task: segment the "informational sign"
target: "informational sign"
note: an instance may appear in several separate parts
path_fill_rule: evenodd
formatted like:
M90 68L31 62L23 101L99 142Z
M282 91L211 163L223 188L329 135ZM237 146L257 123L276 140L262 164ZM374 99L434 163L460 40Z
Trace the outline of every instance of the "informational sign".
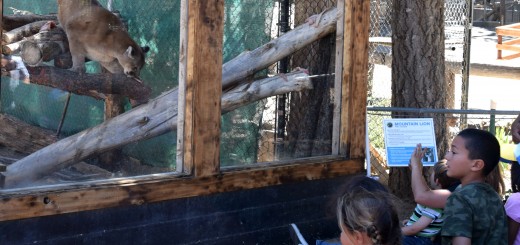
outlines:
M416 145L420 143L425 151L425 154L422 160L424 166L433 166L437 161L437 151L433 119L431 118L416 118L412 119L383 119L385 144L387 156L387 162L389 167L397 167L408 166L410 158Z

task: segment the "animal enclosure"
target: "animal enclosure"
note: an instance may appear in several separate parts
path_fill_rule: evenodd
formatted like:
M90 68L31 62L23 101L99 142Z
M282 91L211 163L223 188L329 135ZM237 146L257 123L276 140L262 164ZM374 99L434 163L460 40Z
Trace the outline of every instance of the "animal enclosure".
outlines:
M348 175L363 172L364 153L369 1L214 1L210 4L206 1L131 1L98 1L106 8L116 12L126 23L129 34L139 45L151 47L138 83L131 83L125 75L104 73L94 62L88 64L87 74L77 73L56 66L55 60L46 60L30 65L21 56L24 48L10 54L12 59L20 57L29 74L29 85L10 76L2 76L2 118L7 140L1 143L7 148L16 146L19 159L11 157L3 174L5 178L1 191L0 221L3 227L2 240L17 242L59 241L64 242L121 239L128 241L166 242L174 238L180 243L190 243L191 232L169 232L137 238L132 234L158 234L162 230L192 229L185 222L205 230L213 230L205 240L225 244L235 236L245 242L255 237L267 244L283 240L282 222L301 221L319 228L316 232L336 224L324 214L326 199L333 196L334 187ZM2 21L6 33L13 31L5 24L19 18L47 16L55 23L55 1L4 1ZM67 224L58 220L70 218L95 226L79 237L74 224L45 234L43 227L47 223ZM257 219L267 207L275 207L286 214L284 219ZM35 234L17 236L11 231L26 221L34 223ZM310 222L296 210L320 210ZM45 31L41 28L18 41L27 43ZM135 87L144 89L147 100L135 100ZM285 197L266 200L249 199L251 195ZM226 218L226 224L215 230L212 222ZM127 218L113 222L118 213ZM121 238L116 231L126 231L127 236ZM67 55L65 45L58 53ZM307 190L298 194L293 191L302 188ZM202 212L196 206L211 208ZM186 204L186 209L172 209ZM59 30L60 23L50 24ZM114 112L120 105L125 109ZM324 195L322 189L331 190ZM77 86L90 88L81 90Z

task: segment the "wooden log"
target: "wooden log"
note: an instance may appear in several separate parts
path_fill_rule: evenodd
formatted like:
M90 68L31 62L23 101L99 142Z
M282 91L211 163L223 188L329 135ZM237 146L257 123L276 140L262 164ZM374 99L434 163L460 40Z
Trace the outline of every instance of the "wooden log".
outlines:
M10 55L15 53L19 51L24 41L20 41L12 43L6 45L2 45L2 53L8 55Z
M23 26L14 29L10 31L6 32L2 34L2 42L4 43L8 43L8 44L22 40L24 37L28 37L38 33L43 26L47 24L48 21L36 21L38 22L33 22Z
M237 82L253 74L258 71L263 69L315 41L335 31L337 21L340 16L336 8L332 8L322 13L308 18L307 22L290 31L278 38L273 40L266 44L252 51L245 52L233 59L223 65L222 73L223 77L222 85L224 89L234 85Z
M35 66L40 64L44 62L50 61L56 58L64 52L64 44L62 43L51 41L53 42L44 42L24 41L20 48L21 50L21 56L24 62L25 63L30 66Z
M28 66L27 68L31 77L31 83L57 88L66 91L81 95L93 96L92 91L104 94L113 94L126 96L141 103L148 101L151 91L150 87L138 81L123 74L81 74L67 70L48 66L32 67Z
M48 42L57 42L60 46L62 50L68 51L68 43L66 35L62 28L55 28L53 30L40 32L34 35L25 38L19 41L10 43L8 44L2 45L2 52L5 54L12 54L18 52L25 41L31 41L39 43Z
M30 125L14 117L3 114L0 114L0 135L0 145L4 145L10 149L23 153L29 154L38 151L44 147L56 142L57 138L54 132Z
M44 15L39 15L33 14L31 15L3 15L2 24L2 28L7 31L13 30L14 29L28 24L31 23L39 21L57 21L57 16L56 14Z
M68 69L72 67L73 64L72 59L70 52L66 52L59 55L54 59L54 66L58 68L64 69Z
M176 129L177 123L177 114L178 90L174 89L164 93L155 99L134 109L94 127L64 139L32 154L8 166L6 174L6 187L16 187L28 185L33 181L58 170L67 167L92 155L97 154L134 142L154 137ZM224 93L222 99L222 114L241 105L248 104L262 97L256 95L255 91L263 96L272 96L284 93L304 90L312 87L309 77L304 71L297 71L274 79L268 77L268 81L262 80L253 82L250 86L256 89L248 90L246 86L242 86ZM229 101L240 98L240 104ZM241 97L240 93L249 94Z

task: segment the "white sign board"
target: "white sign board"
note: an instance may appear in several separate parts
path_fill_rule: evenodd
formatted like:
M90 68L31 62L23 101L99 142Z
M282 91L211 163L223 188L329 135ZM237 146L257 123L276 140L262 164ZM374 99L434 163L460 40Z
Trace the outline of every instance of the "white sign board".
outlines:
M417 144L421 143L424 150L426 150L425 155L422 160L424 166L433 166L437 161L437 151L433 119L431 118L417 118L413 119L384 119L383 123L386 153L387 157L387 162L389 167L397 167L408 166L411 155Z

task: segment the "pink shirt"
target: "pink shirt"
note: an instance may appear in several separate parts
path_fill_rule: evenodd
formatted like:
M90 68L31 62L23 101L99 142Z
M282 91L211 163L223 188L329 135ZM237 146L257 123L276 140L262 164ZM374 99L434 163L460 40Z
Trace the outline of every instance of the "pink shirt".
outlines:
M505 205L505 211L508 217L517 222L520 223L520 193L515 193L511 195L510 195ZM518 232L516 238L514 242L514 245L520 245L520 232Z

